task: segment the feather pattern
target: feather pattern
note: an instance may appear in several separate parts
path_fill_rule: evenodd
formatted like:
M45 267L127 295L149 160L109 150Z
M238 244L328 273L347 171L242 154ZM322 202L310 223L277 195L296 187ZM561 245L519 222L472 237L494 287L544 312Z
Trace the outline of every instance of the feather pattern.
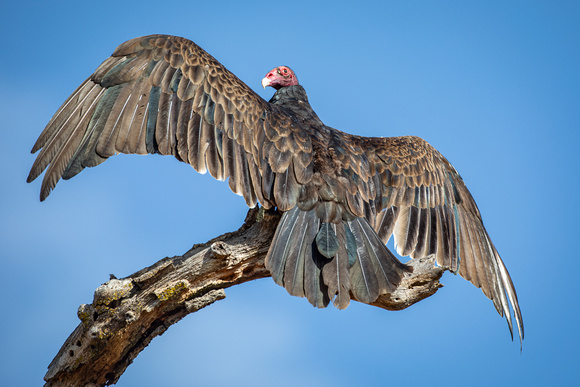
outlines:
M393 291L408 268L397 260L384 244L393 235L398 252L416 258L435 255L438 264L460 274L482 290L493 302L499 313L505 315L512 332L512 311L521 340L523 336L523 322L513 282L483 225L477 205L454 167L427 142L414 136L370 138L351 135L324 125L310 106L305 90L298 84L280 87L268 103L205 51L189 40L168 35L152 35L130 40L120 45L64 103L51 119L32 148L32 152L39 152L27 179L30 183L46 170L41 189L41 200L45 199L61 178L70 179L84 168L96 166L117 153L155 153L174 156L200 172L228 182L230 189L243 197L250 207L258 204L284 212L266 260L274 280L294 295L306 297L314 306L325 307L331 300L339 309L348 306L351 294L361 302L374 302L379 295Z

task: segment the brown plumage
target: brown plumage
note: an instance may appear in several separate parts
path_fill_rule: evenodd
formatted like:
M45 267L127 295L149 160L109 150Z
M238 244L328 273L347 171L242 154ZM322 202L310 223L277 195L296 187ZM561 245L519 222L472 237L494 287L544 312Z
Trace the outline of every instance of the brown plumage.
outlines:
M171 155L220 180L228 179L231 190L243 196L248 206L253 207L259 203L266 208L277 208L283 214L265 262L274 280L293 295L305 297L315 306L326 307L331 300L339 308L347 307L351 298L367 303L375 301L379 295L393 291L409 268L398 261L384 245L393 234L398 253L416 258L435 254L438 264L458 273L483 290L512 329L511 304L521 340L523 336L523 324L515 290L507 270L484 228L478 208L457 171L442 155L422 139L415 137L368 138L347 134L324 125L311 108L304 90L292 70L282 65L268 73L262 84L278 90L269 102L265 101L212 57L191 41L178 37L155 35L126 41L71 95L50 121L31 151L40 151L27 179L32 182L46 169L40 197L43 201L61 178L69 179L86 167L96 166L117 153L158 154Z

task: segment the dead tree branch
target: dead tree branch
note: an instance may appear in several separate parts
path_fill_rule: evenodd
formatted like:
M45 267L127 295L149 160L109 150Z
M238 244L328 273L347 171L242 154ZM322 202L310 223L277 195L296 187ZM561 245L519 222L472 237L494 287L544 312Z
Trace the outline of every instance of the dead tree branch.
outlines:
M279 215L251 208L243 226L235 232L225 234L203 244L196 245L182 256L166 258L123 279L113 278L96 290L92 304L82 304L77 311L81 322L68 338L50 365L45 376L46 386L99 386L115 384L133 360L152 340L188 314L195 312L216 301L225 298L225 288L270 275L264 265L264 260L279 220ZM414 268L414 272L406 276L394 293L382 296L371 305L391 310L400 310L434 294L442 285L438 282L444 270L435 266L431 258L409 262Z

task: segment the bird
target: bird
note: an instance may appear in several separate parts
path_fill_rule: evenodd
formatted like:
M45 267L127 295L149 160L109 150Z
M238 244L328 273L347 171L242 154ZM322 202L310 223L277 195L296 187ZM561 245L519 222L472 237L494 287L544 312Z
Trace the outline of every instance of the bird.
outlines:
M177 160L190 164L196 171L227 182L233 192L242 196L249 207L261 206L282 213L264 263L274 281L294 296L305 297L314 307L325 308L332 302L339 309L345 309L352 299L371 304L381 295L392 293L412 267L399 261L385 244L393 236L397 253L416 259L434 255L438 265L459 274L481 290L493 303L500 316L505 316L513 340L512 312L522 342L524 334L522 317L514 284L484 226L478 207L460 175L448 160L425 140L415 136L387 137L365 137L349 134L325 125L311 107L305 90L290 66L279 66L268 72L261 85L277 90L267 102L192 40L170 35L150 35L123 42L73 93L55 113L32 148L32 153L38 153L27 179L30 183L44 172L39 198L43 202L61 179L70 179L87 167L95 167L117 153L173 155Z

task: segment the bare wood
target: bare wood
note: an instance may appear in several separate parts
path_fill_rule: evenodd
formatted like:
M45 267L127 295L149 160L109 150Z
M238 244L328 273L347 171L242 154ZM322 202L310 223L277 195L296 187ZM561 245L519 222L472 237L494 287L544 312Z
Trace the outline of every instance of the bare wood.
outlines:
M46 386L102 386L116 383L125 370L133 360L152 340L188 314L195 312L214 302L225 298L224 288L256 279L270 276L263 263L280 217L274 212L251 209L243 226L235 232L225 234L203 244L195 245L184 255L164 259L123 279L113 278L95 291L93 303L80 305L78 315L81 322L68 338L50 365L45 376ZM389 295L384 295L371 305L390 310L401 310L434 294L442 285L438 282L445 269L435 267L433 258L409 261L414 273L406 275L396 291Z

